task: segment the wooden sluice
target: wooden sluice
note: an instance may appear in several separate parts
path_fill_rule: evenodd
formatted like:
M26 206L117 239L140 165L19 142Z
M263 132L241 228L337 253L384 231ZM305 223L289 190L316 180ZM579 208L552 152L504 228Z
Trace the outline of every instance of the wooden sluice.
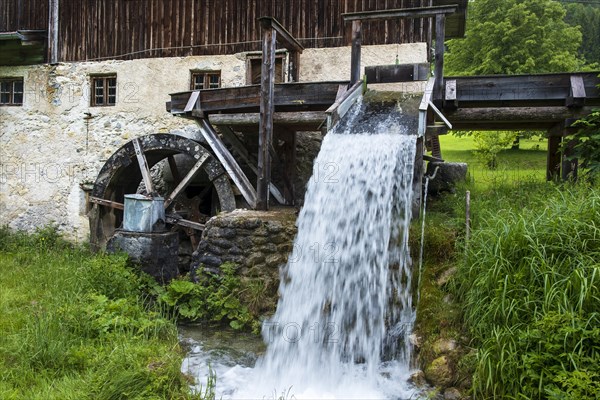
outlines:
M434 158L443 158L438 137L450 130L543 130L549 134L547 179L555 179L560 172L565 179L575 167L565 162L559 151L562 138L568 134L573 121L587 114L600 103L600 96L598 72L531 75L452 77L443 77L444 20L458 9L455 5L344 14L351 36L352 55L350 81L297 83L300 56L303 47L273 18L259 18L263 28L263 63L261 85L180 92L172 94L166 109L173 114L198 121L202 134L251 208L268 209L270 194L281 204L293 205L295 200L292 182L295 159L296 134L303 131L326 131L361 93L360 49L362 37L361 22L373 20L397 20L401 18L435 18L436 45L433 76L429 79L421 109L423 116L421 149L426 143ZM366 75L371 83L423 80L429 73L427 65L417 64L413 66L388 66L368 67ZM293 82L274 84L273 70L276 41L288 49L291 60L289 74ZM271 179L271 162L274 158L283 166L283 188L276 188ZM251 137L259 143L255 151L250 151L237 134ZM238 159L256 175L256 186L252 185L240 166ZM274 149L273 140L286 144L279 149Z

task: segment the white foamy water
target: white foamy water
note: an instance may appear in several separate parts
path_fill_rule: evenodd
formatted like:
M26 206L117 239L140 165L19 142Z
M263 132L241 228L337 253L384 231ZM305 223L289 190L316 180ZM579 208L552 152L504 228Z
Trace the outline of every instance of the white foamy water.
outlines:
M410 259L408 245L408 226L411 216L413 166L415 155L415 136L407 135L400 123L390 118L381 118L368 124L369 133L362 132L361 127L348 123L344 132L332 132L325 137L308 186L304 205L298 217L298 232L288 264L282 270L281 294L276 313L263 327L263 338L268 348L253 368L240 366L213 366L217 373L217 398L252 399L292 398L299 399L406 399L415 396L415 389L409 386L411 347L408 339L415 317L412 305Z

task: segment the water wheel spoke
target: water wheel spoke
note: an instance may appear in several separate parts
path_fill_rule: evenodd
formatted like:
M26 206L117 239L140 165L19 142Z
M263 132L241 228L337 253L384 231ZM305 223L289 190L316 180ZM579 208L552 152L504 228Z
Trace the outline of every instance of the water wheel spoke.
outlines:
M132 141L134 147L141 174L142 174L143 180L148 194L154 193L154 190L151 177L150 172L147 161L139 140L136 138Z
M175 189L169 194L165 200L164 205L165 208L168 208L176 197L190 184L192 180L200 170L203 164L209 159L209 155L206 153L201 156L195 164L186 175L179 183Z
M168 164L172 174L174 180L178 185L181 181L181 175L177 166L174 156L170 155L169 157L168 155Z

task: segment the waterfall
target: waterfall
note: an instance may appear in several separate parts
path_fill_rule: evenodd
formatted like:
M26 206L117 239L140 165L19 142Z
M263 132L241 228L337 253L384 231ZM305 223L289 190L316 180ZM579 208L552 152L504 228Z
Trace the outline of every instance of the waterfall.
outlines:
M412 302L411 262L408 245L408 234L411 217L413 172L416 144L416 139L396 108L394 113L368 113L358 105L341 125L325 136L308 186L304 205L297 220L298 232L288 263L281 271L280 298L275 315L263 325L263 338L267 344L267 350L254 369L250 380L231 395L235 398L362 398L409 398L414 392L406 382L410 373L411 346L408 340L415 318Z

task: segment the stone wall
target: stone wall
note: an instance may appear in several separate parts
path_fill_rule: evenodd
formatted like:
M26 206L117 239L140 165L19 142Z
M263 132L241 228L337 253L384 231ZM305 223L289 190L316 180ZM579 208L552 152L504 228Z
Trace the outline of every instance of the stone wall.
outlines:
M272 296L276 297L276 290L279 284L279 270L281 266L285 265L291 252L296 231L296 214L294 209L288 207L265 212L260 212L245 210L236 210L230 213L225 213L212 217L207 223L197 250L194 254L191 269L193 274L198 274L205 270L217 272L220 265L225 262L233 262L239 266L238 274L244 278L260 278L269 289L273 291Z
M134 137L154 133L179 133L189 137L197 135L197 128L191 121L174 117L165 111L165 102L169 100L169 93L188 90L190 86L190 70L220 70L223 87L241 86L246 83L246 54L144 59L139 60L69 63L15 67L0 66L0 77L24 77L24 105L14 107L0 107L0 224L21 230L31 230L53 222L72 240L86 240L89 233L86 198L81 186L92 183L105 160L121 146ZM324 49L306 49L301 57L301 81L348 80L350 73L350 47ZM427 58L426 44L363 46L362 65L393 64L398 53L400 62L425 62ZM108 107L90 107L90 74L117 73L117 105ZM298 150L305 147L299 134Z

